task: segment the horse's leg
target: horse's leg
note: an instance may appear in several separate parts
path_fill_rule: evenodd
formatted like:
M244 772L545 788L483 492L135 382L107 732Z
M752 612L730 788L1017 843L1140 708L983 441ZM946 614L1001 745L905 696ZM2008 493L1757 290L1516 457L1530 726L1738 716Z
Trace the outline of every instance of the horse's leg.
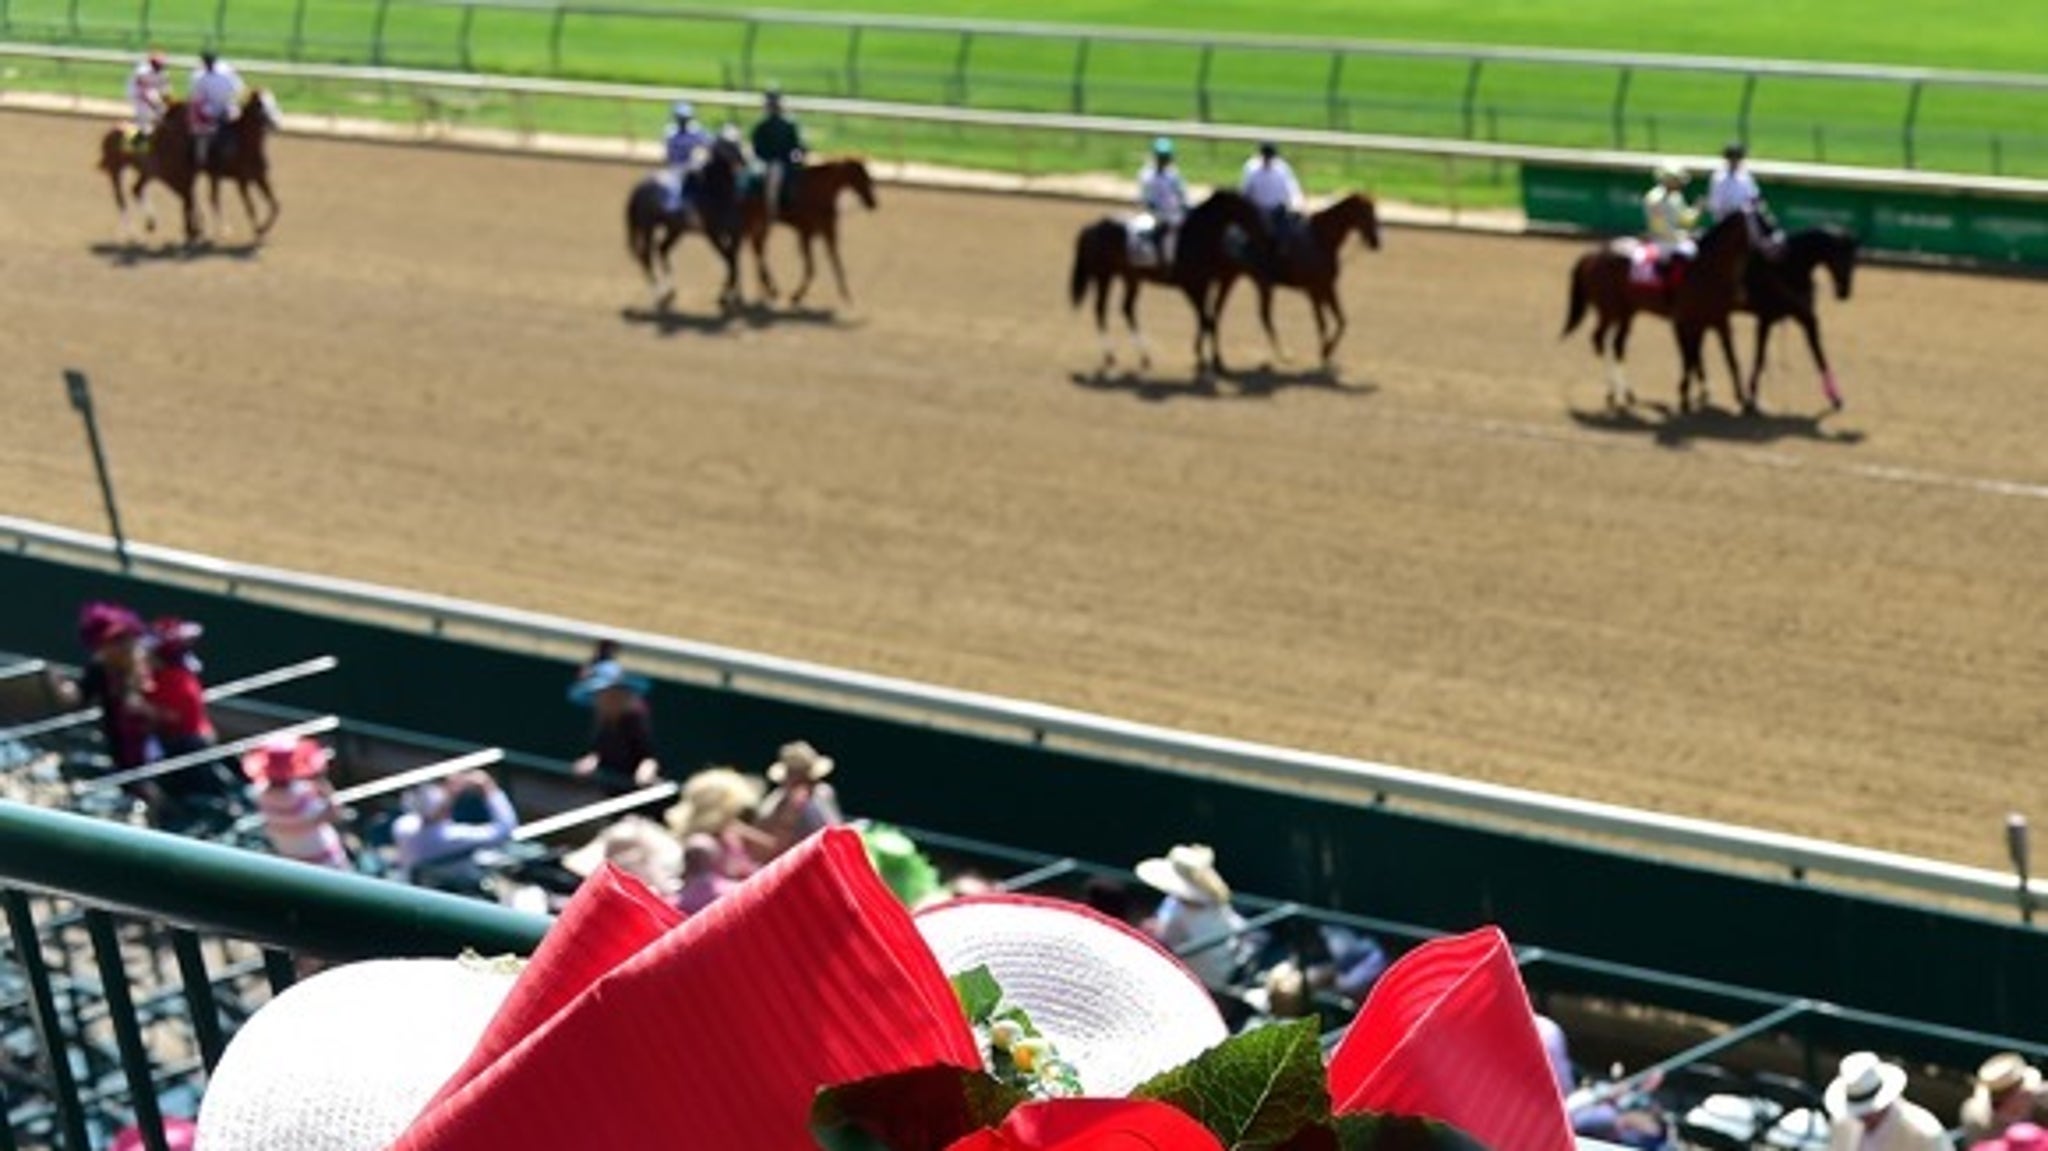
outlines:
M280 213L280 206L269 184L266 173L260 173L252 178L256 188L261 194L268 211L261 223L256 226L256 233L259 238L266 235L274 226Z
M851 304L851 298L837 246L836 233L836 219L828 219L822 230L827 254L833 271L841 302L847 304Z
M1731 376L1731 387L1740 408L1745 414L1754 414L1756 410L1756 399L1754 391L1746 391L1733 344L1732 322L1728 314L1723 314L1713 326L1723 351L1725 360ZM1701 375L1703 390L1705 377L1702 364Z
M221 207L220 194L221 177L216 173L208 173L208 197L210 225L216 239L226 240L228 233L227 223Z
M1702 377L1699 399L1702 406L1706 401L1703 373L1701 366L1704 330L1689 324L1681 325L1674 322L1674 332L1681 356L1681 377L1678 387L1680 412L1693 411L1693 383L1695 376Z
M108 172L110 186L118 210L117 240L125 243L132 240L133 234L127 197L121 185L121 169L115 168Z
M1108 332L1107 311L1110 276L1101 273L1093 278L1094 305L1093 309L1102 356L1101 367L1105 370L1114 365L1115 358L1113 343Z
M1290 358L1278 336L1272 317L1273 301L1275 294L1271 281L1267 279L1255 279L1259 300L1259 315L1263 330L1268 339L1269 347L1275 362L1285 364ZM1234 282L1235 277L1225 277L1220 295L1227 295L1229 288Z
M156 228L156 216L153 202L148 194L147 188L151 181L147 170L138 165L131 193L142 212L145 232L153 234Z
M238 180L236 186L245 210L245 216L252 231L252 239L261 240L264 228L258 219L248 180Z
M1142 370L1150 367L1149 349L1137 317L1136 306L1141 281L1135 276L1129 276L1124 281L1124 289L1121 311L1126 322L1127 330L1136 351L1138 367Z
M1824 352L1819 329L1818 315L1814 312L1806 312L1796 317L1804 332L1815 362L1821 373L1824 394L1830 403L1832 410L1839 411L1844 407L1843 397Z
M1771 332L1777 321L1777 317L1767 317L1760 313L1757 318L1756 341L1752 370L1748 384L1748 391L1752 408L1756 405L1760 397L1760 383L1766 360L1767 349Z
M791 297L792 304L801 306L814 278L815 267L813 247L814 233L799 230L801 256L803 260L803 280Z
M1322 299L1328 309L1333 321L1333 329L1324 344L1322 357L1325 368L1332 364L1335 350L1348 328L1348 323L1333 282L1324 287Z
M770 230L765 221L749 227L748 237L757 266L757 279L765 299L773 303L778 297L778 292L769 269L766 254L766 248Z

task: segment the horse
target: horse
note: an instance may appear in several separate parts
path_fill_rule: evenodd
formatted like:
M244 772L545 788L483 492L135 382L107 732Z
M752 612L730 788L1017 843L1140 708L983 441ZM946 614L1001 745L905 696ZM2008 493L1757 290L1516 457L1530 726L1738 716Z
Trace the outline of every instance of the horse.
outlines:
M1800 325L1821 375L1823 392L1833 410L1843 408L1843 398L1821 344L1813 274L1819 266L1828 269L1837 300L1849 300L1860 244L1855 236L1837 227L1818 227L1790 233L1776 253L1758 255L1750 260L1745 278L1745 296L1738 307L1757 316L1756 352L1749 387L1752 404L1757 397L1771 328L1782 319L1792 319Z
M1128 222L1106 216L1078 233L1070 279L1070 300L1076 308L1083 303L1092 285L1095 295L1095 316L1103 347L1103 368L1115 365L1115 352L1107 330L1106 307L1110 281L1121 280L1123 287L1122 310L1142 368L1150 366L1150 354L1134 310L1140 285L1147 282L1180 287L1196 311L1198 325L1195 349L1198 365L1223 371L1216 335L1214 290L1230 260L1225 236L1234 229L1262 252L1267 251L1266 231L1257 209L1235 191L1220 190L1189 212L1177 231L1175 262L1133 263Z
M719 137L708 148L705 158L685 186L688 196L675 208L666 172L652 174L637 183L629 194L625 215L629 253L647 276L657 309L666 309L676 296L670 254L684 233L700 231L724 262L726 274L719 298L720 309L735 309L740 302L738 261L743 229L739 181L745 158L734 142Z
M1613 357L1608 362L1608 401L1610 408L1635 402L1621 370L1634 314L1642 310L1670 319L1683 360L1678 399L1681 412L1692 409L1692 383L1697 378L1704 404L1706 387L1701 348L1706 331L1716 331L1726 356L1737 397L1746 412L1754 411L1754 397L1743 395L1743 378L1736 363L1729 317L1736 304L1758 225L1753 216L1744 212L1721 219L1699 241L1696 256L1686 264L1676 286L1648 288L1631 281L1632 240L1617 240L1582 256L1574 264L1570 272L1568 313L1562 335L1570 335L1582 321L1590 306L1598 315L1591 342L1596 353L1606 359L1608 333L1613 332Z
M803 280L791 297L791 303L801 305L814 277L813 240L823 238L842 303L851 301L837 247L838 202L842 193L850 190L869 211L878 206L873 181L862 159L849 157L828 159L807 165L792 174L793 178L787 204L771 215L765 203L765 182L754 182L744 199L743 228L753 252L762 289L767 299L774 300L778 294L766 261L765 249L772 222L788 223L798 233L804 266Z
M1299 289L1310 298L1321 348L1321 361L1328 366L1348 325L1335 288L1340 269L1338 252L1351 234L1356 233L1372 251L1381 247L1376 205L1368 196L1354 192L1308 217L1304 231L1293 237L1274 238L1275 257L1269 269L1254 269L1234 260L1228 265L1219 287L1215 306L1219 317L1232 287L1241 274L1253 273L1259 291L1261 322L1276 357L1285 358L1272 321L1272 300L1275 286ZM1334 325L1326 324L1326 310Z
M196 201L198 176L209 178L213 216L220 221L219 184L224 177L236 182L254 235L260 240L274 224L280 209L269 183L265 139L281 125L276 100L266 89L250 90L238 118L221 127L205 173L196 172L194 139L186 103L170 101L144 153L138 154L126 145L126 129L114 127L103 136L100 165L112 184L124 236L129 232L127 205L119 177L130 166L137 172L131 191L144 209L146 229L154 229L154 214L147 203L146 186L153 181L169 187L181 199L187 244L197 243L200 238ZM262 195L268 212L259 222L249 190L252 183Z
M156 224L154 209L146 195L146 186L151 178L153 136L144 139L132 124L114 124L102 136L98 167L108 178L119 215L119 239L129 241L133 235L129 209L130 191L124 190L122 176L131 170L135 173L132 193L142 211L145 231L153 232Z

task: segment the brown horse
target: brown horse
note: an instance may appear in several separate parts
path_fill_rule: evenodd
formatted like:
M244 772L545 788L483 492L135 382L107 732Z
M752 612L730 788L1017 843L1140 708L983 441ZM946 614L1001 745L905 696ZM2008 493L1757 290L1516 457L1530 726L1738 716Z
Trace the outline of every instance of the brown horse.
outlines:
M107 176L119 214L118 237L125 242L133 237L128 198L132 194L142 211L145 231L153 232L155 228L155 213L146 193L146 185L152 177L152 138L143 138L133 124L117 124L109 127L102 137L98 168ZM122 176L134 172L132 189L124 189Z
M837 246L838 203L842 193L850 190L869 211L878 206L873 181L863 160L846 156L804 165L796 174L786 203L775 216L775 220L792 226L798 234L804 267L803 279L790 298L793 304L801 305L814 279L813 241L822 237L842 303L851 301ZM756 182L746 195L743 210L743 230L755 257L761 287L767 298L774 300L778 294L764 254L770 227L763 183Z
M1381 246L1376 206L1368 196L1354 192L1309 217L1303 231L1291 237L1275 237L1273 267L1258 270L1232 260L1219 286L1215 306L1219 318L1230 290L1239 276L1254 273L1259 292L1261 322L1276 357L1286 359L1272 322L1272 301L1275 286L1302 290L1310 298L1320 343L1322 363L1328 365L1348 325L1335 288L1340 269L1339 250L1354 232L1374 251ZM1269 275L1256 275L1256 271L1269 271Z
M1857 237L1836 227L1819 227L1791 233L1777 251L1751 259L1747 270L1745 298L1739 307L1757 316L1757 340L1749 387L1751 404L1757 403L1770 333L1777 322L1789 318L1800 326L1821 376L1823 393L1834 411L1843 408L1842 394L1821 342L1814 278L1817 268L1825 268L1831 277L1836 299L1846 301L1850 297L1859 248Z
M281 208L268 182L266 136L279 125L277 103L265 89L253 89L246 97L240 117L221 128L207 170L196 171L194 141L186 105L173 100L167 107L145 153L138 155L126 146L126 129L113 128L103 137L100 167L109 177L122 218L123 232L127 232L127 206L120 180L123 171L132 168L136 173L131 192L144 207L147 228L154 229L154 216L148 205L145 188L149 182L163 183L181 199L187 244L200 240L197 206L198 178L203 175L209 180L213 216L220 223L220 183L223 178L235 181L254 235L260 239L274 224ZM251 184L262 194L268 211L259 221L250 192Z
M1216 288L1230 272L1233 261L1229 248L1233 232L1263 253L1269 250L1259 211L1235 191L1220 190L1192 210L1176 231L1173 263L1165 262L1146 240L1134 243L1127 219L1105 216L1078 233L1070 276L1070 300L1078 308L1093 289L1096 325L1102 345L1104 370L1115 365L1115 350L1108 331L1106 310L1110 283L1121 280L1123 290L1121 308L1141 369L1150 366L1150 353L1135 312L1140 285L1150 283L1180 287L1197 313L1196 358L1199 366L1223 371L1214 320L1222 299Z
M1700 239L1696 256L1687 263L1675 287L1641 285L1631 280L1630 241L1615 241L1577 259L1570 273L1568 314L1563 334L1568 336L1580 324L1590 306L1598 315L1591 339L1596 353L1606 359L1609 333L1613 333L1613 356L1608 362L1608 403L1611 408L1635 402L1621 370L1633 317L1643 310L1670 319L1683 358L1678 401L1681 412L1692 409L1692 381L1699 380L1701 403L1706 401L1706 384L1701 349L1706 331L1716 331L1725 352L1737 399L1745 411L1754 411L1754 397L1746 392L1733 347L1730 315L1735 308L1758 225L1752 216L1743 213L1720 220Z

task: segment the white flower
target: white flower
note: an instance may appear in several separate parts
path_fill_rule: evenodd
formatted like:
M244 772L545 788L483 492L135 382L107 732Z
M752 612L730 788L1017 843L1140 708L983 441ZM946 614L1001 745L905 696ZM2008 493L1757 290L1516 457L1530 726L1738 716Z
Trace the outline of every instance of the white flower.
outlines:
M991 1045L997 1050L1010 1051L1024 1036L1023 1027L1012 1019L999 1019L992 1022L989 1027L989 1037Z

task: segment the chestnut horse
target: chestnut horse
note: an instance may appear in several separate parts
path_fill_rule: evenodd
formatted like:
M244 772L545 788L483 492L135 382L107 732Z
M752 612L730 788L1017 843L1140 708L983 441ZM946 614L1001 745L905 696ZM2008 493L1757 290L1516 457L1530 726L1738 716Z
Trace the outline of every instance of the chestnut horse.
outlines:
M1276 357L1286 359L1272 322L1272 302L1275 286L1302 290L1311 301L1324 365L1328 365L1348 325L1335 288L1340 270L1339 249L1354 232L1374 251L1381 247L1376 207L1370 197L1354 192L1308 217L1302 230L1291 236L1274 238L1274 256L1271 268L1259 269L1234 261L1226 268L1215 305L1219 318L1230 290L1239 276L1253 273L1259 292L1261 322Z
M1591 342L1597 355L1607 358L1609 332L1613 333L1613 356L1608 361L1608 405L1616 407L1635 402L1621 369L1634 316L1644 311L1670 319L1683 359L1678 401L1681 412L1692 409L1692 381L1699 380L1701 403L1705 402L1706 384L1701 349L1706 331L1717 332L1727 360L1737 398L1745 411L1754 411L1754 395L1745 395L1743 378L1735 359L1730 321L1753 245L1753 232L1761 225L1746 212L1720 220L1699 240L1696 257L1687 262L1675 287L1642 285L1631 280L1630 240L1614 241L1578 258L1570 273L1568 313L1563 334L1568 335L1579 326L1590 306L1598 315Z
M1823 392L1832 409L1841 410L1844 400L1821 343L1814 282L1816 268L1827 268L1838 300L1849 299L1859 246L1857 237L1836 227L1818 227L1791 233L1777 253L1753 256L1747 268L1745 298L1739 307L1757 316L1757 342L1749 389L1752 404L1756 402L1771 328L1783 318L1799 323L1821 375Z
M791 297L792 304L801 305L814 278L813 241L822 237L842 303L851 301L837 246L838 203L842 193L850 190L868 211L878 206L873 181L863 160L852 157L829 159L807 164L793 174L785 204L773 218L794 228L798 235L804 266L803 279ZM777 291L765 257L766 240L771 229L763 182L756 181L746 194L743 207L744 233L754 253L761 287L768 300L776 299Z
M200 239L196 202L198 177L208 178L212 211L217 225L221 223L220 182L224 178L236 183L253 233L260 240L274 224L281 208L268 182L266 137L280 125L276 99L265 89L252 89L245 99L240 117L221 127L205 172L195 171L194 140L185 103L174 101L168 105L143 154L130 149L126 127L110 128L102 139L100 169L108 175L121 216L123 236L128 234L127 202L121 183L122 172L132 169L136 174L130 190L144 209L146 229L154 230L154 214L147 202L146 187L152 180L168 187L181 198L187 244ZM252 184L261 195L268 211L259 219L250 192Z

